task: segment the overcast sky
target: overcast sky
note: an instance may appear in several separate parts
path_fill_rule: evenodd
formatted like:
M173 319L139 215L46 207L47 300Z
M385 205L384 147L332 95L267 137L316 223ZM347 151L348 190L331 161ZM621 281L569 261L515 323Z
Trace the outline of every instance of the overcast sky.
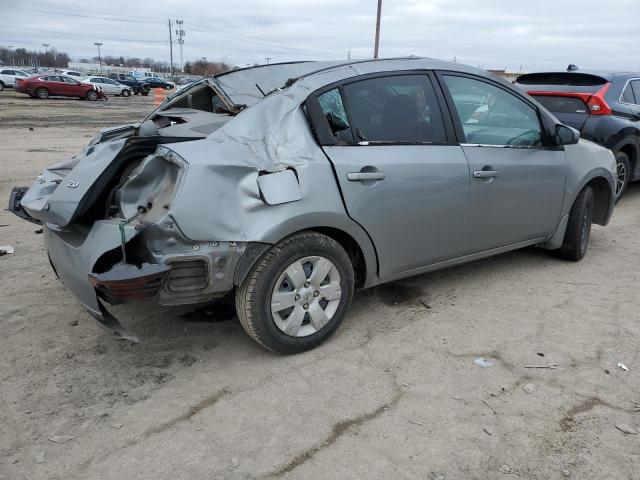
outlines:
M372 57L377 0L160 0L113 0L94 2L80 2L76 0L31 0L27 2L0 0L0 45L42 50L45 42L77 59L96 55L95 42L103 42L102 55L148 57L168 61L169 56L167 19L183 19L185 32L184 60L205 57L210 60L225 58L240 67L253 62L264 63L267 56L272 62L305 59L346 59L350 51L352 58ZM383 0L380 57L415 55L452 60L486 68L505 68L513 70L557 69L572 63L584 68L640 70L640 0ZM179 48L174 46L174 60L179 63Z

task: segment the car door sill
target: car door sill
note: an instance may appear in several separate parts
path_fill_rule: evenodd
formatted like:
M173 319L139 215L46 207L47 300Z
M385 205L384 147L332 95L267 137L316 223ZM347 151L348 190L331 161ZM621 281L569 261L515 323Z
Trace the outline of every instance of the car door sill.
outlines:
M530 246L543 243L548 240L548 236L544 236L537 238L531 239L491 249L450 259L409 270L393 274L379 279L378 284L396 280L442 269L470 262Z

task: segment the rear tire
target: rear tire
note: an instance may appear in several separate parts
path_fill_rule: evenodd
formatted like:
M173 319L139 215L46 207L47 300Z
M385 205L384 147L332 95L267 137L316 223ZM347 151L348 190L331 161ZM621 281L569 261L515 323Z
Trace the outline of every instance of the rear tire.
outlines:
M3 91L5 87L5 85L1 80L0 82L0 91Z
M586 186L579 194L572 207L569 215L569 219L562 247L554 252L557 257L571 261L578 261L582 259L587 252L592 222L595 196L591 186Z
M41 88L36 89L35 94L36 97L40 99L45 99L49 98L49 90L43 87L39 87Z
M89 101L96 101L98 98L98 94L94 89L90 90L85 94L85 99Z
M272 351L283 354L299 353L313 348L325 341L336 329L342 321L350 306L354 290L354 273L350 258L340 244L331 238L316 232L306 231L287 238L274 246L256 262L252 269L236 292L236 310L242 327L257 343Z
M615 201L616 203L621 199L628 184L631 172L631 164L628 155L622 152L618 152L615 154L616 162L616 186Z

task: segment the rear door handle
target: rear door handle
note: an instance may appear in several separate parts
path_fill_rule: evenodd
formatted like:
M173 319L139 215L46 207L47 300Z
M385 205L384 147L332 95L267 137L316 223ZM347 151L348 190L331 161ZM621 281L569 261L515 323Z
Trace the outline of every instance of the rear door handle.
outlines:
M386 174L383 172L351 172L347 174L347 179L350 181L369 181L382 180L386 178Z
M495 170L482 170L478 171L474 171L473 173L473 177L476 178L491 178L496 177L499 175L499 171Z

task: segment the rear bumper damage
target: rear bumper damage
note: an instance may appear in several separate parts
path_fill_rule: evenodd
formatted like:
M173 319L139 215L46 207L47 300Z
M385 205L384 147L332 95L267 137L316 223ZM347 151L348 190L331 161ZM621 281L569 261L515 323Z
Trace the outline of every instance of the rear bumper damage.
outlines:
M138 342L137 336L126 329L105 307L105 303L118 304L142 300L152 300L161 305L176 305L208 302L229 292L242 280L256 259L268 248L268 244L236 242L195 242L183 243L176 240L176 236L166 236L152 226L145 226L139 223L124 224L117 220L100 220L89 229L78 226L62 227L46 224L44 230L45 244L52 267L62 282L95 319L105 328L118 338ZM163 245L163 253L154 253L154 246Z

